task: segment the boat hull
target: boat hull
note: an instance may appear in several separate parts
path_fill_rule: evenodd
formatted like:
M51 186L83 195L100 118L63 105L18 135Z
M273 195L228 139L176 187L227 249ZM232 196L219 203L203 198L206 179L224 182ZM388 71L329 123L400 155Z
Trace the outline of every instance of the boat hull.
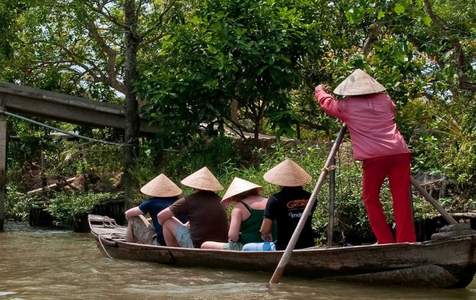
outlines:
M358 246L335 248L317 248L294 250L291 258L285 270L285 275L313 278L326 278L374 283L411 285L416 286L447 288L459 288L467 286L472 280L476 270L476 260L474 256L476 241L476 237L471 235L452 239L419 243L412 243ZM220 250L193 249L147 245L127 242L122 239L116 239L92 227L92 232L96 239L98 247L106 254L114 258L134 260L188 267L201 267L255 271L273 272L284 251L264 252L247 252Z

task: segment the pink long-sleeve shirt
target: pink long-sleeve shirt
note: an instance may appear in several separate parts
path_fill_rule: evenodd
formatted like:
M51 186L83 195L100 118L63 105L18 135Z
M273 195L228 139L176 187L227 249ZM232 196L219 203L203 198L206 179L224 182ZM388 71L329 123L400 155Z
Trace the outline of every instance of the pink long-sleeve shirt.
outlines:
M337 118L346 123L350 133L354 159L361 160L410 152L404 139L397 127L395 121L395 105L389 96L384 93L347 97L343 100L337 100L331 95L327 93L319 86L315 91L315 97L322 109L329 115Z

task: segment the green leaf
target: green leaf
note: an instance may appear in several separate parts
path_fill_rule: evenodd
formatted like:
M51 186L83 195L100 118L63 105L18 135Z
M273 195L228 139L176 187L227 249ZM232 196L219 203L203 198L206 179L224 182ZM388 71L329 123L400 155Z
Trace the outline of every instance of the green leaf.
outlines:
M422 20L425 25L429 27L430 26L431 26L432 21L430 17L428 16L424 16Z
M404 13L406 8L405 7L402 3L397 3L394 8L395 13L397 13L397 15L402 15L400 14Z
M378 20L382 19L385 15L385 12L381 10L378 12L377 18Z
M355 22L354 17L354 11L352 8L350 9L349 10L345 12L345 15L349 23L353 23Z

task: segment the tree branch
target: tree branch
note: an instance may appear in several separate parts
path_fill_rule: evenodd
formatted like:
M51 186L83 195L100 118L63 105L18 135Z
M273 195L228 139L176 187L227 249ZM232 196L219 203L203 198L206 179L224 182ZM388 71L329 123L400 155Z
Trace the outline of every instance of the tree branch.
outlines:
M434 24L436 24L446 30L448 30L448 27L446 23L440 17L435 14L432 8L432 6L429 0L423 0L424 7L425 11L429 16Z
M67 47L63 45L58 43L54 43L54 45L61 49L66 55L70 57L71 61L76 65L79 66L85 70L91 70L89 72L92 76L95 82L101 82L110 86L120 92L124 93L125 89L124 84L116 79L116 77L112 78L116 80L112 82L110 76L101 72L99 66L93 61L89 59L85 58L81 58L80 56L73 52ZM90 67L80 61L86 60L88 64L93 67Z
M362 49L363 49L364 56L366 56L369 54L372 47L374 43L378 40L379 26L377 23L374 23L369 26L369 32L368 36L365 41Z
M467 76L464 72L465 64L466 66L466 61L464 53L460 42L455 40L454 45L454 51L457 69L458 69L459 85L461 89L469 90L472 91L476 91L476 83L474 83L467 81Z
M117 56L117 52L109 46L104 39L100 34L97 27L93 21L89 20L86 23L89 35L97 44L102 51L105 57L106 61L106 72L107 76L104 76L105 82L115 89L125 94L126 89L125 85L117 79L117 72L116 68Z
M458 70L458 75L459 87L465 90L476 91L476 83L471 82L467 81L468 77L464 71L466 63L465 59L465 55L462 48L461 44L459 40L455 39L452 46L454 51L455 59L455 64ZM439 27L445 31L449 34L450 29L447 23L437 15L435 13L429 0L423 0L424 6L425 11L431 19L435 26Z
M160 40L165 35L165 31L163 31L157 35L154 36L149 39L144 38L139 46L139 48L142 48L146 46L147 45L152 44Z
M88 1L86 1L85 4L88 8L104 17L109 21L115 25L121 28L126 29L126 26L110 13L106 6L107 3L103 3L102 7L97 7Z
M152 31L157 29L157 28L161 27L164 21L164 18L165 16L175 4L178 1L176 0L170 0L167 5L164 5L164 9L163 10L159 16L158 21L152 26L150 28L140 35L141 39L142 39L149 35Z
M140 11L142 8L142 7L144 0L139 0L138 5L137 3L136 16L139 16L140 15Z
M224 118L225 122L227 121L232 125L227 125L228 128L237 134L242 138L246 138L246 137L243 131L243 127L246 131L248 131L246 128L237 122L228 118Z
M34 69L38 69L42 68L46 66L54 66L61 69L73 72L77 78L83 78L86 74L90 74L94 82L103 82L101 73L97 73L95 67L89 67L85 65L72 60L59 60L57 61L39 61L32 66L27 69L29 71L33 71ZM77 67L81 67L84 71L79 71Z

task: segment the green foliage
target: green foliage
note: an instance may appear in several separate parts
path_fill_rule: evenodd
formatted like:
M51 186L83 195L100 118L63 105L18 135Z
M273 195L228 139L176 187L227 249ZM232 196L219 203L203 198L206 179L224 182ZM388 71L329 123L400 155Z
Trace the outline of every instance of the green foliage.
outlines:
M46 159L51 164L47 174L53 176L56 174L70 174L74 175L81 174L97 174L97 175L118 173L121 169L121 148L114 145L103 145L95 143L64 142L61 148L46 152Z
M190 146L184 151L177 152L173 151L165 153L163 158L163 162L161 167L165 173L171 176L179 178L184 177L204 166L206 166L211 169L214 173L219 174L228 166L236 166L240 161L239 152L235 149L236 142L230 138L222 137L216 137L216 138L205 141L198 139L192 142Z
M72 224L73 217L90 212L95 205L112 199L117 196L110 193L96 193L88 192L84 193L68 192L62 192L60 193L56 193L53 198L51 198L47 208L46 209L54 218L54 219L62 224L68 225Z
M17 186L12 184L8 184L6 188L7 191L5 208L6 212L6 219L12 219L16 221L26 221L29 213L30 208L34 205L34 198L25 194L19 192Z
M265 116L276 127L289 127L289 121L294 121L289 114L284 114L288 108L288 91L299 83L298 60L305 53L306 33L306 25L300 11L291 2L208 0L200 3L188 18L188 22L176 25L164 38L159 56L151 56L142 67L143 76L138 85L141 96L148 101L143 110L159 127L172 128L168 136L188 136L199 130L201 124L207 124L210 130L216 122L218 130L223 130L223 122L230 120L229 108L231 100L236 100L243 109L244 118L254 123L255 128L260 129ZM157 62L152 67L150 62Z
M450 102L437 102L420 99L413 100L402 108L402 117L413 129L408 135L414 153L415 169L444 174L463 191L464 197L470 197L474 192L476 165L476 140L474 120L476 109L474 102L461 98L456 98Z
M2 37L0 40L0 64L9 59L13 56L14 52L14 48L12 44L15 40L15 36L14 33L16 29L15 19L21 12L25 8L26 4L24 1L0 1L0 36Z

